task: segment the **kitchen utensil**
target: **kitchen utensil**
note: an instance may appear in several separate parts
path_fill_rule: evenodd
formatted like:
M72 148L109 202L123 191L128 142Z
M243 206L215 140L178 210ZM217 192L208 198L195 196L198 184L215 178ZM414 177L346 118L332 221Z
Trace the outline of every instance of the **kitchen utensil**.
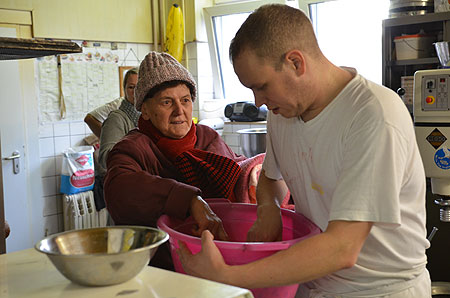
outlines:
M73 282L79 284L89 286L101 286L117 284L129 280L135 276L147 265L159 246L170 238L166 232L154 228L137 226L113 226L107 227L86 229L69 231L49 236L38 242L34 248L40 252L45 253L60 273Z
M432 282L432 297L440 297L444 298L446 297L450 297L450 282Z
M435 42L434 44L436 51L437 55L442 66L443 67L445 68L450 67L450 63L449 44L450 42L446 41L441 41L443 42Z
M230 265L239 265L248 263L268 256L280 251L288 248L296 243L312 236L320 233L320 229L305 217L302 215L286 209L281 209L283 225L282 241L272 242L246 242L246 236L248 231L255 221L257 216L257 205L252 204L232 203L227 200L221 199L206 200L210 207L222 221L225 229L231 241L220 241L214 240L222 255L226 263ZM178 240L182 241L186 244L193 254L199 253L201 246L201 239L192 235L191 231L194 225L194 220L190 217L184 221L164 215L159 218L157 223L158 227L170 235L170 246L176 272L184 272L176 251L178 247ZM298 286L299 285L295 284L289 286L258 289L251 290L255 298L272 297L294 297Z
M258 154L265 152L266 146L266 132L267 132L266 128L252 128L239 130L237 132L240 136L240 144L243 154L247 157L252 157Z

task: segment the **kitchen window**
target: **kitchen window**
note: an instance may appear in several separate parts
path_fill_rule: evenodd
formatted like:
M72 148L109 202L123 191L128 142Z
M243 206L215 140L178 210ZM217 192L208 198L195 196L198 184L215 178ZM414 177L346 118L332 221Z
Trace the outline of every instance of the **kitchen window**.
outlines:
M325 56L334 64L340 66L347 66L356 68L358 72L366 78L380 84L382 83L382 20L388 18L390 0L337 0L324 2L312 1L303 1L303 10L307 4L308 11L321 49Z
M242 101L254 101L253 93L242 85L235 74L228 55L229 45L236 32L251 12L260 6L269 3L283 3L303 9L310 16L318 39L319 45L327 58L336 65L355 67L361 75L375 82L381 83L382 79L382 20L388 17L389 0L328 0L269 1L250 1L217 5L204 9L205 20L212 65L215 98L225 98L231 102Z

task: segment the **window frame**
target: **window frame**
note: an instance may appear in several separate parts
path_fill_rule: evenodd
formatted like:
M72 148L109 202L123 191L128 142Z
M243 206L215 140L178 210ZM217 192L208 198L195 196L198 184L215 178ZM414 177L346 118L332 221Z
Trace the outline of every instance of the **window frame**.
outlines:
M211 65L213 77L213 86L214 98L220 99L224 99L224 91L223 80L220 68L219 58L217 48L217 42L215 38L213 18L233 14L244 13L248 13L253 11L264 4L275 3L285 4L285 0L259 0L255 1L244 1L228 3L203 8L204 18L208 41L208 45L210 53Z
M219 16L223 16L231 14L244 13L248 13L253 11L264 4L275 3L286 4L287 2L293 0L258 0L240 1L232 0L229 2L223 3L208 7L203 7L203 14L205 25L210 56L213 79L213 86L214 98L221 99L225 99L222 74L220 70L220 66L219 57L217 49L217 42L215 38L213 18ZM324 2L337 1L335 0L297 0L297 4L300 10L301 8L311 19L309 5Z

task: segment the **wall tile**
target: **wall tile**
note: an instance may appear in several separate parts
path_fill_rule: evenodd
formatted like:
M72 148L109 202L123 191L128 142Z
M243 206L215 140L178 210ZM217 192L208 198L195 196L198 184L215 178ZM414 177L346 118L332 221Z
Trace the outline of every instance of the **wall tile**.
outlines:
M117 54L119 58L119 63L123 63L121 62L123 61L128 50L126 49L121 49L123 50L119 50L118 49Z
M60 232L58 220L58 215L50 215L44 217L44 228L45 234L46 236L54 234Z
M84 140L85 137L84 134L82 135L78 135L72 136L70 137L70 141L71 147L80 146L85 146L86 144Z
M43 196L51 196L56 195L59 191L57 192L56 184L56 180L55 177L57 176L51 176L53 177L49 177L41 178L43 191Z
M62 213L58 213L57 215L58 225L58 233L64 231L64 224L63 215Z
M145 56L151 51L152 47L150 44L137 44L137 50L138 52L136 53L140 61L144 60ZM139 64L135 65L138 66L138 65Z
M56 198L57 213L63 213L63 204L62 199L63 201L63 195L61 194L62 195L57 195Z
M231 133L233 132L233 128L231 123L226 123L224 124L224 128L223 132L224 134L227 133Z
M187 68L191 73L194 77L197 77L199 72L198 73L198 69L197 60L195 59L189 59L188 62Z
M197 52L198 57L208 57L206 58L210 59L210 55L209 46L207 42L199 42L196 44Z
M54 179L55 177L56 193L56 194L60 194L61 178L61 176L55 176Z
M44 124L39 126L39 136L40 138L49 137L53 137L54 133L53 132L53 124Z
M208 75L212 75L212 68L211 61L209 56L202 56L197 60L198 70L198 74L201 75L207 76Z
M55 155L54 146L54 139L52 138L42 138L40 139L39 140L39 147L40 157L50 157Z
M93 133L89 127L85 122L84 124L85 130L85 134L88 135L92 134Z
M57 201L57 196L46 196L48 197L43 197L44 201L43 214L43 216L47 216L57 214L57 204L56 199Z
M56 169L55 158L53 157L49 157L47 158L42 158L40 159L41 169L41 177L45 177L54 176L56 175Z
M66 136L70 135L70 132L69 123L55 123L54 126L54 136Z
M62 163L63 156L61 155L55 157L55 175L61 175Z
M197 59L197 43L195 42L187 42L185 46L185 51L187 51L187 55L188 59Z
M71 147L70 142L70 138L69 136L65 136L63 137L56 137L54 138L55 146L55 155L61 155L64 150Z
M70 134L71 136L76 135L84 135L85 133L85 123L83 122L71 122L70 125Z
M239 135L235 134L226 134L224 133L223 132L222 137L227 145L232 146L239 146L240 144L239 139Z
M208 93L212 94L214 92L213 85L213 78L210 76L199 76L198 79L199 93L203 94Z

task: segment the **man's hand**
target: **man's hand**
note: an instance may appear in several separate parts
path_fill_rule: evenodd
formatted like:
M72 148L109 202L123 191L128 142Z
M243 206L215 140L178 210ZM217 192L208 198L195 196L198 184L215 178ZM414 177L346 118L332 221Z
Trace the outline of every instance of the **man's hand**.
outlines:
M227 282L225 278L225 270L229 267L225 262L219 250L213 242L214 237L207 229L201 234L202 246L201 251L194 256L182 241L178 241L180 247L177 251L184 270L187 274L220 282Z
M268 204L266 205L259 205L257 208L257 219L253 225L250 229L247 235L247 241L255 242L259 242L282 241L282 221L280 207L274 204Z
M222 240L228 240L228 236L224 229L221 219L213 212L209 206L200 196L197 196L192 199L190 209L191 214L197 224L191 232L196 236L201 236L204 230L209 230L217 239Z

